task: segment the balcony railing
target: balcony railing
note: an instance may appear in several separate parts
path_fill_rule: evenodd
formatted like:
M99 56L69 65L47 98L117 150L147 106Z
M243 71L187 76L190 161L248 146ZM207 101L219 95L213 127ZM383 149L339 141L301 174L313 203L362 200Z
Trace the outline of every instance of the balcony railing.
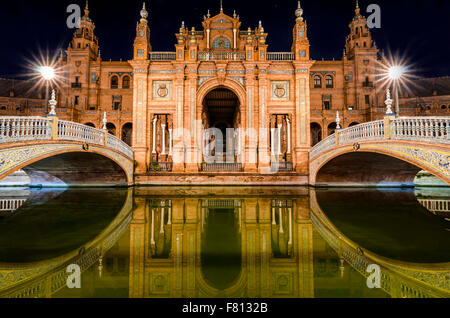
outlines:
M150 60L157 61L167 61L176 60L176 52L150 52Z
M201 167L203 172L241 172L243 171L243 167L241 163L202 163L202 167Z
M71 83L71 87L75 89L80 89L82 88L82 84L80 83Z
M240 61L245 60L245 52L231 52L233 51L227 52L207 52L203 51L198 53L198 59L201 61L218 61L216 60L223 61Z
M290 52L268 52L267 55L267 60L276 61L293 61L295 58L294 53Z
M171 172L173 169L173 163L171 162L158 162L150 165L150 171L153 172Z
M272 173L281 172L292 172L293 170L293 163L291 162L272 162L271 165L271 171Z

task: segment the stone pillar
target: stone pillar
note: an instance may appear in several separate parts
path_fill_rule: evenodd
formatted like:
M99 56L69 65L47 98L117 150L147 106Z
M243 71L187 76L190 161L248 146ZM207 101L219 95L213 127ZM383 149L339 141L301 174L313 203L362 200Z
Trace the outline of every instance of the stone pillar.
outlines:
M183 68L179 68L181 69L177 69L177 73L175 83L176 109L176 113L173 120L174 124L173 127L174 131L173 138L173 173L181 173L185 171L185 152L184 129L184 72Z
M148 163L147 160L147 154L149 145L147 145L146 137L148 136L148 126L147 122L148 114L148 84L147 80L148 74L149 61L141 60L139 61L130 61L130 63L133 67L134 71L133 82L133 147L135 158L137 165L135 171L138 174L143 174L147 172Z
M259 77L259 100L260 98L259 107L259 125L258 129L259 139L259 148L258 165L259 173L266 173L270 172L270 165L269 142L270 138L269 133L269 118L267 114L268 107L266 102L268 98L267 97L270 92L267 88L267 83L268 83L266 70L260 70Z
M309 175L309 151L311 147L310 144L310 109L309 70L312 62L306 61L304 62L294 62L296 70L295 83L295 105L294 134L295 138L294 147L294 157L295 171L300 174L305 175Z

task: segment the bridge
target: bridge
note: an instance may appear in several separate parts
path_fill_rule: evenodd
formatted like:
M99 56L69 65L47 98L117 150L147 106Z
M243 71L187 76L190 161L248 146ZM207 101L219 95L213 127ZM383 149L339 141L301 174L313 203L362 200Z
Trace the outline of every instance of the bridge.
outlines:
M32 185L44 184L54 186L75 185L103 185L107 186L116 185L133 185L134 155L132 149L121 140L109 134L106 129L102 130L97 129L73 122L60 120L55 116L48 117L0 117L0 180L20 169L25 170L31 180Z
M371 185L384 186L413 185L414 178L420 170L425 170L449 184L450 180L450 117L397 117L393 115L386 115L384 119L362 124L345 129L338 129L335 133L314 146L310 153L310 184L317 186L364 186Z

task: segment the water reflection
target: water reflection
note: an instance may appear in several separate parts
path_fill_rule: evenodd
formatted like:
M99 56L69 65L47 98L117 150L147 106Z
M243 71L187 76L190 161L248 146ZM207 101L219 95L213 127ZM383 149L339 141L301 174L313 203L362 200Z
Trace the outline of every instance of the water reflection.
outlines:
M106 206L115 216L90 239L80 244L69 253L35 263L26 262L20 266L6 262L0 263L0 294L9 297L239 297L448 297L450 288L447 277L450 273L448 246L449 235L445 226L448 222L426 211L416 199L414 191L340 190L315 191L304 188L137 188L133 190L105 190L106 194L96 193L94 205L69 202L92 217ZM80 263L83 269L82 288L78 290L64 288L65 266L71 262ZM49 211L65 211L68 197L86 200L86 193L69 190L47 201L44 208ZM368 289L366 282L368 264L380 264L382 289ZM16 209L21 215L36 215L36 201L29 210ZM69 235L87 237L84 227L78 227ZM84 217L74 218L69 221L85 226ZM33 273L20 280L10 279L25 274L25 268ZM435 248L426 245L439 240L443 243ZM51 236L59 237L54 231ZM116 204L111 205L114 196ZM52 244L47 240L49 250ZM26 248L23 243L19 250Z

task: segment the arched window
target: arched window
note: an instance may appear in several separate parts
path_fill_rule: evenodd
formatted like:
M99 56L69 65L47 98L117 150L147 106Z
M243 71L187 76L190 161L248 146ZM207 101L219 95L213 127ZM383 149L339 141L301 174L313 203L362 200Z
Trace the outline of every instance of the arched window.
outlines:
M113 76L111 79L111 89L117 89L119 85L119 80L117 76Z
M314 78L314 88L320 88L322 87L322 83L321 78L319 75L316 75Z
M122 81L122 88L125 89L129 89L130 87L130 78L129 76L125 76Z
M229 49L231 48L231 44L229 40L227 38L223 37L217 37L213 42L213 49Z
M446 105L442 105L441 108L442 110L446 110L447 108L447 106Z
M327 75L325 79L326 83L326 88L334 88L334 84L333 77L331 75Z

